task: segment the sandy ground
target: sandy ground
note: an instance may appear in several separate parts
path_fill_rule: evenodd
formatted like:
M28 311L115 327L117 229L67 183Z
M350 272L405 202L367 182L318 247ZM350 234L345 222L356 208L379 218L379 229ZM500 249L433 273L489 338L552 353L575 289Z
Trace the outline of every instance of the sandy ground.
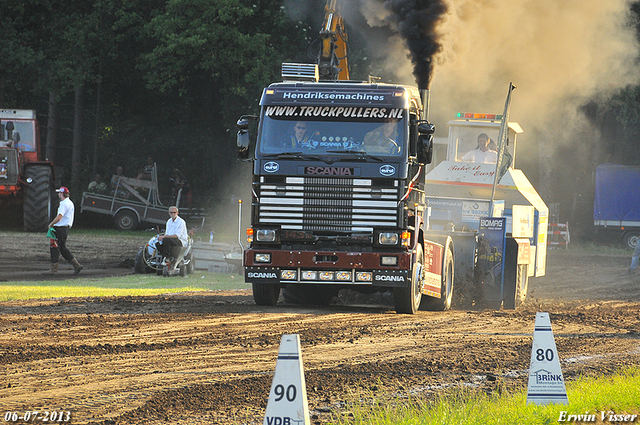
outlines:
M570 250L550 250L546 277L531 280L529 301L517 311L465 310L398 315L382 296L372 305L332 305L323 309L295 306L257 307L249 290L138 297L76 298L0 303L0 400L3 411L52 410L71 411L72 423L127 424L261 424L282 334L299 333L312 423L324 424L337 415L349 415L353 407L344 403L355 394L365 401L373 397L405 397L410 394L429 396L452 385L469 384L486 391L526 387L535 312L549 311L565 379L572 379L581 374L606 374L624 365L640 365L640 275L627 274L628 257L599 255L577 256ZM126 242L83 238L70 235L71 249L86 266L77 279L100 277L112 273L132 273L132 258L144 241ZM26 276L39 276L49 267L41 236L0 232L0 280L21 280ZM107 256L102 248L112 244L114 250ZM59 275L72 276L71 265Z

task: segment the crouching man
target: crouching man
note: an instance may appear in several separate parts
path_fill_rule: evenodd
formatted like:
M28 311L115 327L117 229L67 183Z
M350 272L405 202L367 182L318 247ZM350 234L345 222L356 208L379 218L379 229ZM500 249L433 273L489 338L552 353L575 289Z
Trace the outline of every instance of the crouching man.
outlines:
M56 190L58 194L60 201L56 217L52 221L49 225L49 229L53 227L55 231L56 240L51 243L50 249L51 263L52 263L50 273L56 273L58 270L58 263L60 255L74 266L74 274L78 274L83 268L75 258L66 245L69 230L72 226L74 221L74 214L75 208L73 203L69 197L70 193L68 188L63 186Z
M188 243L188 235L186 223L178 214L178 208L172 205L169 209L170 219L167 221L165 234L158 237L159 243L156 244L157 251L166 258L169 259L176 256L182 246L186 246ZM171 267L175 267L174 263Z

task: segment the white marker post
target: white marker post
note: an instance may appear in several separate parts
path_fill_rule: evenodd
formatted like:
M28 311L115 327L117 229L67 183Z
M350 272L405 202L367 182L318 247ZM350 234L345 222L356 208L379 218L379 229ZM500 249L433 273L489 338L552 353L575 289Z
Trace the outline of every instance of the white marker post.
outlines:
M310 420L301 354L299 334L282 335L273 381L270 392L263 425L310 425Z
M568 400L555 342L548 313L542 313L538 312L536 315L528 383L527 404L533 403L539 405L555 403L562 404L568 404Z

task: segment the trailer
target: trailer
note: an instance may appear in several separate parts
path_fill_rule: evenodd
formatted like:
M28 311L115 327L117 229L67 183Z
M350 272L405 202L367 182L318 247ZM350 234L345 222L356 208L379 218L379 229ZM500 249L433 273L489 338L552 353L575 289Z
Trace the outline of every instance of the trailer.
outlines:
M635 248L640 237L640 166L627 166L612 164L601 164L596 168L594 206L594 227L596 232L602 234L617 234L625 247Z
M89 211L114 217L114 226L120 230L135 230L142 223L165 225L167 221L167 207L161 203L158 194L157 171L154 163L151 180L144 180L114 175L113 179L117 184L111 195L105 195L89 192L83 192L81 204L81 212ZM146 191L146 197L140 193Z

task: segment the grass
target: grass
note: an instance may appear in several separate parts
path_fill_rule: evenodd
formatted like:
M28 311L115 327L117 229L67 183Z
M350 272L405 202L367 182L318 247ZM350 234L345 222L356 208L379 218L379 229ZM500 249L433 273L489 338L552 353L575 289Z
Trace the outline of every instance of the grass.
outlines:
M595 415L599 421L603 411L606 417L604 423L610 423L606 419L611 412L619 415L625 413L640 414L640 369L632 367L609 376L591 377L581 377L574 381L566 383L569 405L552 404L540 406L526 403L526 390L514 392L505 391L498 395L494 394L489 395L478 390L460 387L434 399L428 399L424 397L413 397L408 400L376 400L363 405L363 394L354 395L349 404L354 406L350 417L336 417L334 424L377 425L387 424L400 425L453 425L480 424L491 425L506 424L533 425L563 423L595 423L595 421L575 421L567 422L569 415ZM640 421L637 416L633 424ZM560 421L563 414L565 422Z
M5 282L0 285L0 301L10 301L34 299L44 299L68 297L136 296L142 296L199 291L210 291L244 289L250 289L251 285L244 282L244 278L239 275L203 272L196 271L195 273L186 277L164 277L153 274L139 274L107 278L80 280L76 279L70 280L43 281L33 282Z

